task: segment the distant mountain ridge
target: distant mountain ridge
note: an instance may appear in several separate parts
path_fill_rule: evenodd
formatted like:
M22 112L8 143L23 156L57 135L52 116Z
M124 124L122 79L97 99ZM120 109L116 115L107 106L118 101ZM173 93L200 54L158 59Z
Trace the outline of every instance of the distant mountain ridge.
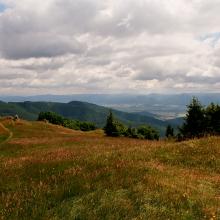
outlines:
M107 115L109 114L109 108L104 107L89 103L86 102L74 101L68 103L46 102L32 102L29 101L25 102L10 102L8 103L4 102L0 102L0 114L1 116L18 114L21 117L28 120L36 120L40 112L45 111L50 111L55 112L65 117L82 121L86 121L93 122L99 127L103 127L105 123ZM122 122L128 125L135 126L146 124L150 125L156 128L163 134L167 125L167 122L157 119L153 117L134 113L129 113L116 110L112 110L116 118Z
M24 97L20 96L0 96L0 100L7 102L22 102L26 101L41 102L51 102L68 103L73 100L78 101L92 103L110 108L116 109L121 111L128 112L141 113L139 114L150 116L148 113L154 114L156 118L164 119L162 120L172 119L184 116L186 110L186 106L191 100L193 96L198 97L202 104L206 105L212 102L220 104L220 93L184 93L182 94L149 94L145 95L131 94L85 94L63 95L46 95L28 96Z
M145 95L131 94L84 94L62 95L50 95L52 94L44 95L22 96L6 96L0 95L0 100L7 102L22 102L26 101L41 102L39 101L53 102L70 103L72 100L92 103L99 105L107 104L110 105L120 105L131 104L136 105L145 104L149 104L153 105L157 104L178 105L184 105L188 104L192 97L194 96L198 97L201 102L206 105L211 102L220 103L220 93L184 93L180 94L149 94Z

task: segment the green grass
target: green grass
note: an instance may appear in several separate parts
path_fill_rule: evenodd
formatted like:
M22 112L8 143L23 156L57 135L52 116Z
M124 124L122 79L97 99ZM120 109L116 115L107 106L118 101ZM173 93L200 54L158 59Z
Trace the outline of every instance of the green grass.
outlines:
M7 142L0 145L0 219L108 219L182 219L186 220L215 219L220 219L220 137L212 137L179 143L173 143L166 141L160 141L156 142L123 138L113 138L105 137L102 131L86 132L73 131L61 127L39 122L28 122L22 121L14 123L5 120L1 122L13 133L13 137Z
M9 135L2 134L4 135L0 134L0 144L6 140L7 140L8 136Z

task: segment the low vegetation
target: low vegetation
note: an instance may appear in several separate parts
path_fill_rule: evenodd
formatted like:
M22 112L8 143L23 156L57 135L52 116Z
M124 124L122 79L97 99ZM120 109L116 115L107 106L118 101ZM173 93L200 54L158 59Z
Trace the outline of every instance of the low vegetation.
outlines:
M138 128L127 127L123 124L114 118L112 111L110 111L109 115L107 118L106 124L104 128L105 133L107 136L116 137L122 136L127 137L141 139L155 140L159 140L159 132L155 129L148 125L138 127Z
M69 119L65 118L58 114L53 112L40 112L38 118L39 121L43 121L45 120L53 124L58 125L64 126L64 127L76 130L87 131L95 130L96 128L95 124L90 122L83 122L76 120Z
M209 137L180 142L142 140L123 137L114 138L105 136L102 130L98 130L87 132L76 131L48 123L42 122L32 122L2 118L0 122L0 136L5 135L7 140L0 139L0 219L28 219L92 219L112 219L116 220L127 219L171 219L184 220L189 219L196 220L220 219L220 137Z

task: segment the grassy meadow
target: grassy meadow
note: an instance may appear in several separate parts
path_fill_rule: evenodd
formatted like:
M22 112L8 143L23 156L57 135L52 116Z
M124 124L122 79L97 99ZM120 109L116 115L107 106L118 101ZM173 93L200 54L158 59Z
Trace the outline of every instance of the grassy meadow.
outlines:
M171 219L197 220L206 219L220 219L220 137L210 137L178 143L170 141L151 141L122 138L115 138L105 137L101 130L84 133L49 124L42 122L14 121L10 119L2 118L0 124L0 219L50 219L54 220L63 219L109 219L113 220L126 219Z

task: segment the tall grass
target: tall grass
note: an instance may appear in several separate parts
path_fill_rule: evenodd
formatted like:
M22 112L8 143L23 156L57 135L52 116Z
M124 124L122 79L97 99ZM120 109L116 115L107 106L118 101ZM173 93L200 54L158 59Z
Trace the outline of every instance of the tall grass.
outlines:
M9 141L0 146L0 219L194 219L220 219L220 137L212 137L180 143L174 143L163 141L156 142L123 138L108 138L100 131L85 133L77 131L72 131L58 126L37 122L30 123L21 121L14 124L4 123L13 133L13 138Z

